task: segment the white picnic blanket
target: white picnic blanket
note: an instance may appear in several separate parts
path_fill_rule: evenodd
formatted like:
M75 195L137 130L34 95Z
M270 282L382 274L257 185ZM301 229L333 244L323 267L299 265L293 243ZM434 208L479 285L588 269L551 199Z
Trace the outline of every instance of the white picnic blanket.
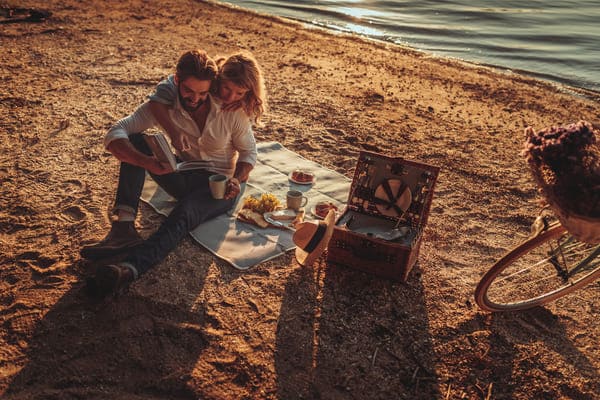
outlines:
M234 209L228 213L201 224L190 233L193 239L218 257L228 262L236 268L244 270L275 257L295 248L292 239L293 232L285 229L269 228L265 229L239 221L235 217L242 203L242 199L249 195L259 196L263 193L269 192L275 194L284 205L286 192L291 189L302 191L309 198L305 208L307 219L311 218L311 210L318 201L330 201L340 207L347 202L351 182L348 178L332 170L328 169L289 150L277 142L260 142L258 146L258 161L247 184L242 186L242 192ZM159 213L166 216L173 209L175 201L148 176L145 183L141 199ZM296 167L316 174L316 182L312 185L300 185L289 181L288 176Z

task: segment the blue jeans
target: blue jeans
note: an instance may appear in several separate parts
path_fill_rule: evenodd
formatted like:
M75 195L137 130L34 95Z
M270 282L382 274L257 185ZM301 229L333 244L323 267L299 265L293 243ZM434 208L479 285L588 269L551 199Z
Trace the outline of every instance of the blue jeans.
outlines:
M164 259L179 243L187 234L201 223L224 213L231 209L236 199L222 200L213 199L209 188L208 177L214 173L206 170L194 170L160 175L149 174L163 189L177 200L177 205L157 230L141 244L133 248L124 261L132 265L140 276ZM137 213L139 202L145 179L146 169L123 162L120 166L118 186L114 209L124 209ZM141 134L131 134L129 139L136 149L148 155L152 154Z

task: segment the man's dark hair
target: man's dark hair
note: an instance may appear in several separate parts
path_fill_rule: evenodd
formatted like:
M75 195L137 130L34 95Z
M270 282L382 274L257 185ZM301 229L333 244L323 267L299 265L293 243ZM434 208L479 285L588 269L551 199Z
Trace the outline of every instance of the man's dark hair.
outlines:
M218 68L214 60L208 56L206 52L202 50L192 50L183 54L178 60L176 68L176 73L180 82L190 77L194 77L200 80L209 80L211 81L215 79L218 73Z

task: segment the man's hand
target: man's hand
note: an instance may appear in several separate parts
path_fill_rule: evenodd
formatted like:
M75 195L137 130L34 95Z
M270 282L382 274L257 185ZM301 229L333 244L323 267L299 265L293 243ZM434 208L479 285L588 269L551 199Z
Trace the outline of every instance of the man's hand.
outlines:
M151 173L157 175L163 175L174 172L173 171L170 165L165 163L161 163L159 160L154 157L151 157L150 161L146 163L143 167L144 168Z
M169 164L162 164L156 157L144 154L135 149L129 139L116 139L109 144L107 148L115 157L121 161L143 168L152 173L158 175L162 175L173 172Z
M240 183L238 179L234 177L232 177L227 181L226 185L226 189L224 197L224 199L230 199L234 198L240 193L241 189Z
M179 151L181 152L189 150L191 148L188 137L177 130L176 132L173 132L169 133L173 147Z

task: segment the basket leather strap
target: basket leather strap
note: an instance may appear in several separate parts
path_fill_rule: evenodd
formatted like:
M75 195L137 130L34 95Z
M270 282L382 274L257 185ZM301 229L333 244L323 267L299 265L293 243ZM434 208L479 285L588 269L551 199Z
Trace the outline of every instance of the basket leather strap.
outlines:
M393 208L399 216L405 212L396 204L398 200L404 192L408 186L403 182L402 182L397 193L394 195L387 179L381 184L387 197L387 200L375 197L374 200L375 204L385 205L387 206L386 210Z

